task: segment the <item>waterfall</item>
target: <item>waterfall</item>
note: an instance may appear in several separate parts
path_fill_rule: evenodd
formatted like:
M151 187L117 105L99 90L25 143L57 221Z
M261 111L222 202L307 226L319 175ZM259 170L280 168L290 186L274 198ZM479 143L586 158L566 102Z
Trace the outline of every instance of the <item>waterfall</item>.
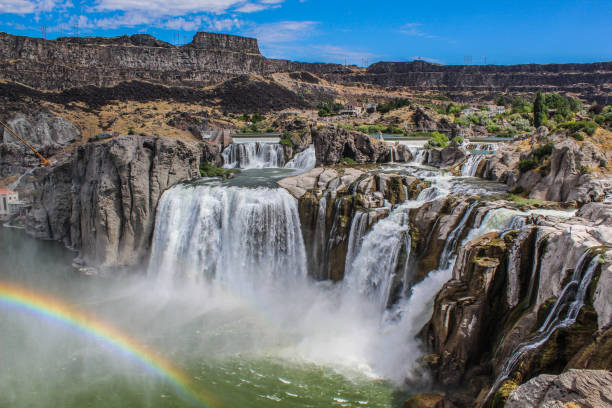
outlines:
M471 203L465 212L461 219L457 225L451 232L448 236L445 242L442 252L440 256L439 269L445 269L450 268L453 263L452 256L455 252L457 245L459 239L463 232L467 222L473 210L478 202L476 201Z
M169 190L162 196L157 213L149 273L164 281L171 281L175 278L194 280L213 280L235 291L255 290L256 286L264 286L288 279L304 279L306 275L306 259L296 200L284 189L201 186L195 187L179 185Z
M574 268L570 281L565 285L555 303L548 314L544 322L538 329L533 337L517 347L506 363L489 392L486 399L487 401L504 381L517 369L519 364L528 353L538 348L548 341L552 334L558 329L570 327L575 323L581 308L584 306L586 294L591 283L599 263L600 256L598 255L592 258L585 270L586 260L591 250L587 250L580 258ZM568 310L564 318L562 311Z
M497 144L491 143L484 143L482 144L475 144L469 146L473 146L471 153L466 162L462 165L461 170L461 175L468 177L475 177L478 168L480 163L484 159L485 155L484 152L491 152L497 150L498 147Z
M309 147L303 151L296 154L294 158L289 161L284 167L287 168L298 169L306 171L314 168L316 164L316 159L314 145L309 145Z
M474 177L480 163L485 156L481 154L471 154L461 168L461 175L463 176Z
M398 155L396 153L396 149L395 145L390 145L390 161L389 163L393 164L394 162L394 157Z
M412 157L412 164L422 164L425 160L427 151L422 147L416 146L406 146L409 152L411 153Z
M284 153L282 145L274 143L249 142L249 143L230 144L222 153L224 161L223 168L240 168L244 169L263 168L281 168L285 163Z

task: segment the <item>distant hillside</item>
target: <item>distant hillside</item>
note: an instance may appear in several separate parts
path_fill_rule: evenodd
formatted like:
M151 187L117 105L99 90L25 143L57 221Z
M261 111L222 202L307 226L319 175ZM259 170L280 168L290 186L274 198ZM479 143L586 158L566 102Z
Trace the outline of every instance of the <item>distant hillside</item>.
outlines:
M377 88L412 92L435 91L465 98L476 97L504 92L529 93L538 91L570 93L585 99L608 103L612 101L612 62L585 64L567 64L496 66L446 66L417 61L409 63L381 62L364 69L324 63L303 63L284 60L269 59L260 54L257 39L211 33L197 33L190 44L173 45L144 34L111 38L87 37L47 40L0 33L0 80L21 84L38 90L57 91L85 87L111 88L128 81L142 81L160 85L199 88L217 84L244 75L256 75L267 76L278 73L308 72L335 84L354 86L373 86Z

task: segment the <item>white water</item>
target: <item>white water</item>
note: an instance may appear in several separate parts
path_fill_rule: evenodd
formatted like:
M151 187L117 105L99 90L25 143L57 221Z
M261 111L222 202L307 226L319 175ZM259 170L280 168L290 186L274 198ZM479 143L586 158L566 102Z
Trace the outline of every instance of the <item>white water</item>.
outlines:
M486 144L478 144L474 145L474 150L469 156L466 162L462 165L461 170L462 176L470 177L474 177L481 161L487 156L481 153L487 151L494 151L498 148L497 144L491 143Z
M518 346L506 363L489 392L487 399L496 392L500 385L517 369L519 364L528 353L537 349L549 340L551 336L556 330L571 326L575 323L581 308L584 306L585 297L599 263L600 256L596 255L590 262L585 271L584 265L590 252L587 250L578 261L573 270L571 279L564 287L544 322L537 331L535 336ZM561 312L566 309L565 305L569 306L564 318Z
M244 169L263 168L282 168L285 163L284 153L282 145L275 143L270 143L251 142L247 143L230 144L222 153L224 161L223 168L240 168Z
M295 155L284 167L287 168L297 169L306 171L314 168L316 164L316 159L314 145L310 145L307 149Z

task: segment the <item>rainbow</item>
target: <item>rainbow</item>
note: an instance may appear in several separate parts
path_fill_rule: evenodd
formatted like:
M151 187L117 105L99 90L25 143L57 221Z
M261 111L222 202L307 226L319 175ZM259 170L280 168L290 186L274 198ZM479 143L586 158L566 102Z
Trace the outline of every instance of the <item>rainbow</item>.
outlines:
M73 306L39 292L24 288L13 284L0 281L0 304L26 311L33 314L38 315L75 329L80 332L122 352L159 376L168 380L182 396L190 400L193 404L211 408L219 405L213 396L196 387L190 377L183 371L147 347L102 321L77 309Z

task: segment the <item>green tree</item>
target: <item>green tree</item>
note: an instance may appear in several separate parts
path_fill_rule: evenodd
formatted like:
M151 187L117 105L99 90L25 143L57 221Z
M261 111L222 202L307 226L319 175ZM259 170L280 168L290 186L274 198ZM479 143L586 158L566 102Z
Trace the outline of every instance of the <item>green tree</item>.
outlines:
M533 118L534 126L537 128L543 125L546 121L547 116L545 112L545 108L544 99L542 93L538 92L535 99L533 109Z

